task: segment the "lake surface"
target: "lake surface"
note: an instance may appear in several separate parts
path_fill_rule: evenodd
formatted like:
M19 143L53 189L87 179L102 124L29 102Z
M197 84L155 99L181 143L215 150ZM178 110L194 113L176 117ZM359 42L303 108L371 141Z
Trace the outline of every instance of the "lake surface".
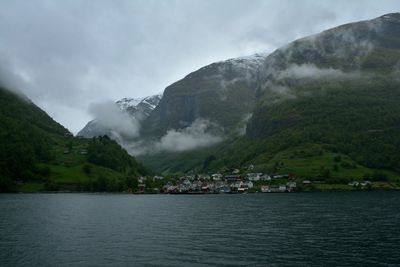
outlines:
M0 195L0 266L195 266L400 266L400 192L330 192L322 193L220 195L134 195L112 194L10 194Z

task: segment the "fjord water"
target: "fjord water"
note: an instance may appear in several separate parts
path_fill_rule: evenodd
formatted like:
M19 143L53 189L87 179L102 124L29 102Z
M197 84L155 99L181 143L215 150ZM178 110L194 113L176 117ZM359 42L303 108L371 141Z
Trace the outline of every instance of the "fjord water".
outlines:
M140 195L108 194L18 194L0 195L0 266L181 266L322 266L392 266L400 264L400 192L331 192L323 193L220 195Z

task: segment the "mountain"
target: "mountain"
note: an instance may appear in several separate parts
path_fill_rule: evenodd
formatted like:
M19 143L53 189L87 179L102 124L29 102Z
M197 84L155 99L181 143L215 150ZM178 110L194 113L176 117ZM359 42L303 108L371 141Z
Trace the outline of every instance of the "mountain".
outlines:
M116 103L120 110L127 114L132 118L140 122L147 118L151 113L157 106L162 98L162 93L142 98L124 98L116 102ZM97 136L101 136L106 135L112 136L111 131L118 131L118 129L113 129L106 124L101 122L97 118L88 123L83 129L79 131L77 135L89 138Z
M74 138L68 130L58 123L26 97L21 94L17 94L0 86L0 192L21 191L56 190L60 189L73 190L120 191L127 188L127 183L132 176L144 174L148 171L140 164L115 142L105 137L91 140L80 138Z
M179 130L191 126L197 119L205 119L223 129L225 133L235 132L243 128L249 115L253 110L255 103L255 96L256 90L259 84L260 68L262 67L265 55L257 54L252 56L228 60L211 64L189 74L181 80L174 83L166 88L162 99L159 104L149 116L144 121L142 125L142 136L162 137L169 129Z
M140 157L149 165L161 171L177 172L198 171L214 171L252 165L259 171L296 174L302 177L320 179L361 179L379 171L391 176L399 177L400 167L400 75L400 13L393 13L371 20L347 24L293 42L266 56L261 56L251 68L235 68L234 60L212 64L189 75L182 80L168 87L160 104L148 118L148 128L160 135L170 128L187 126L198 117L209 118L232 130L245 112L251 114L246 126L245 137L226 137L225 141L215 146L182 153L162 153ZM216 96L222 91L221 81L234 81L228 88L228 94L232 95L227 102ZM220 73L222 68L229 71Z

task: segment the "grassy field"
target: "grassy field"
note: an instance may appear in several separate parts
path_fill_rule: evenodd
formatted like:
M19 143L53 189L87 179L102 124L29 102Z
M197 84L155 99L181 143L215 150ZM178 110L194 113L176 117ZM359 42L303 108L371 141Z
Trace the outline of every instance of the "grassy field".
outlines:
M285 174L292 173L299 177L313 179L319 178L323 179L346 178L352 180L362 180L365 176L369 176L378 171L388 176L390 181L400 181L400 174L386 170L377 170L366 167L359 164L346 155L331 152L324 150L321 146L315 145L311 145L309 146L304 146L291 148L278 153L271 159L267 163L261 164L258 166L270 169L275 168L278 174Z
M54 136L52 150L52 160L45 163L39 163L38 166L44 173L42 178L36 181L23 183L18 186L18 192L31 192L50 191L65 190L78 191L83 190L95 182L100 178L107 183L114 183L118 184L118 181L122 181L126 178L126 174L101 166L89 163L86 158L86 155L89 139L71 138L61 138L58 136Z

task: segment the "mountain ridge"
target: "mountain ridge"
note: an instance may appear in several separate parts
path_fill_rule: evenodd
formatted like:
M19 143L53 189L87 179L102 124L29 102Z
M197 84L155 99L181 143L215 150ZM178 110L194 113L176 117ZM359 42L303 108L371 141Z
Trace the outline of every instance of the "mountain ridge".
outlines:
M360 179L364 175L361 170L368 172L368 168L390 170L398 172L400 169L396 161L399 157L400 148L396 138L400 139L398 128L400 110L396 103L400 102L398 76L400 57L400 13L390 13L371 20L345 24L308 37L301 38L271 52L257 68L258 77L253 81L251 90L255 90L252 115L247 124L245 137L230 138L213 147L200 149L179 154L175 153L139 157L151 166L161 171L213 171L253 164L261 171L288 171L317 178L323 168L336 177L346 175ZM307 154L311 147L318 147L318 153L310 152L317 159L320 155L336 155L348 158L354 166L360 166L358 172L354 171L350 174L345 168L335 167L333 162L318 163L315 168L310 164L299 169L295 166L281 167L281 163L292 164L293 159L287 158L282 161L275 161L276 155L284 154L295 147ZM213 158L213 162L204 168L206 158ZM302 158L297 154L304 162L308 161L307 157ZM236 77L232 72L231 80ZM208 66L219 65L215 63ZM202 74L194 73L193 76Z

